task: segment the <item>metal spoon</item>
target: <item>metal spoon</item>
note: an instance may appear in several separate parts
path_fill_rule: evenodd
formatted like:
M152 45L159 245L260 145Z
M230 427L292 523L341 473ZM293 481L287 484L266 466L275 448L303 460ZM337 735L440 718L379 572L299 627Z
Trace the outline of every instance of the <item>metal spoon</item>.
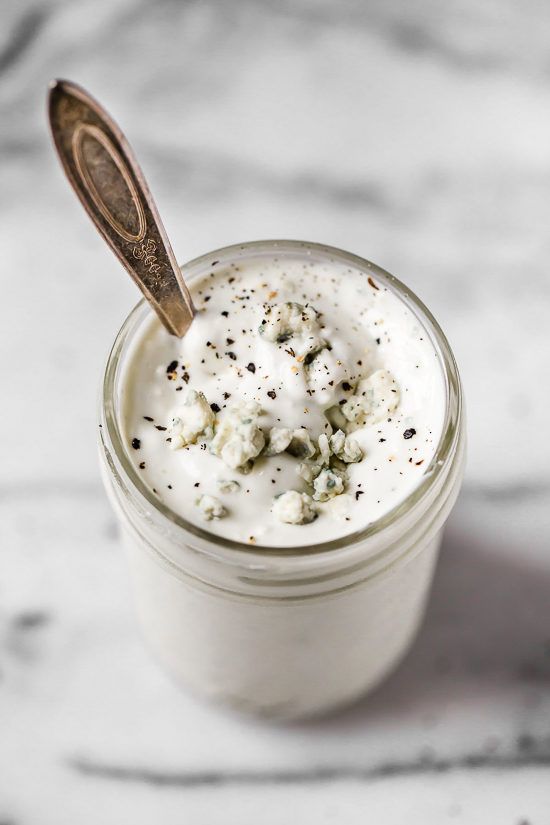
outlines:
M166 328L172 335L183 336L193 320L194 310L192 301L144 176L123 133L98 102L79 86L66 80L53 80L49 90L48 111L53 140L65 172L78 197L99 231L140 288Z

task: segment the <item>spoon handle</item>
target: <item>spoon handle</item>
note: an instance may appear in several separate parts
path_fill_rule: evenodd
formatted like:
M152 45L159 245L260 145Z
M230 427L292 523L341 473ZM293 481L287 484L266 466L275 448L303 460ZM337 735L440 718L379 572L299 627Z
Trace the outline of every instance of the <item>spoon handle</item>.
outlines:
M55 80L50 86L48 111L53 140L65 172L78 197L99 231L140 288L168 331L175 336L183 336L192 322L194 311L192 301L144 176L122 131L95 99L79 86L66 80Z

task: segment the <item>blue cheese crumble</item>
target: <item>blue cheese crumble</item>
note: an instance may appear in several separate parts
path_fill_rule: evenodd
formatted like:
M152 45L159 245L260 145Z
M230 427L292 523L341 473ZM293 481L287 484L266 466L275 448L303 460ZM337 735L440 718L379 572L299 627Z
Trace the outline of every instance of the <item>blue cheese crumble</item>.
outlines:
M217 420L213 439L210 443L210 452L224 460L225 464L233 469L247 469L250 461L258 456L264 447L265 443L265 436L259 424L259 419L262 412L260 405L253 401L240 404L233 407L224 415Z
M200 436L211 437L215 420L215 416L203 393L191 389L187 392L182 404L175 411L169 429L170 447L176 449L195 443Z
M340 408L344 417L354 428L359 426L372 425L384 419L396 409L399 404L400 399L398 386L392 374L388 370L380 369L359 383L353 395Z
M275 497L273 502L272 511L275 518L284 523L297 525L310 523L317 517L317 513L314 508L312 498L308 494L293 490L289 490Z
M219 500L213 496L205 494L201 496L196 500L196 504L205 520L209 521L213 519L220 519L227 515L227 510Z

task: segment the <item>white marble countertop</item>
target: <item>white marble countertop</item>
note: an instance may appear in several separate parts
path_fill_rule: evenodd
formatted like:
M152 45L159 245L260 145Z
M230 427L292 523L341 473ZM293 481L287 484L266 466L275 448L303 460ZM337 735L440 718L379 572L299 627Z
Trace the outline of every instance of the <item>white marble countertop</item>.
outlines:
M550 13L543 3L416 2L340 0L158 2L94 0L3 3L0 37L0 86L2 415L0 470L0 825L92 825L204 823L439 823L451 820L476 825L550 824L550 388L548 381L550 286L550 66L547 47ZM111 109L136 147L181 260L231 242L266 237L304 238L340 246L372 259L405 280L428 303L449 335L464 378L469 414L469 462L464 489L448 528L426 622L406 661L373 696L338 716L308 724L270 726L201 705L174 687L145 653L134 623L125 565L96 467L95 420L97 388L107 347L136 297L135 289L94 232L64 180L49 145L44 114L45 83L56 74L82 82Z

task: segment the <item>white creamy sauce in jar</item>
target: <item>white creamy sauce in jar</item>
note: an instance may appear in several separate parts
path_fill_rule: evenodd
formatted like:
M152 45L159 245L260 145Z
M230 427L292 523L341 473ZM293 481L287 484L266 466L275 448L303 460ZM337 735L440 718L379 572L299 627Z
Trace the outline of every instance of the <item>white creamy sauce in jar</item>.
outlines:
M252 544L285 547L319 544L367 527L405 499L419 483L434 456L443 428L446 393L440 355L417 317L382 280L337 261L313 262L300 257L261 257L230 265L213 264L209 272L189 285L198 314L183 340L168 334L154 315L143 324L124 376L122 391L122 428L130 457L145 484L173 512L219 536Z

